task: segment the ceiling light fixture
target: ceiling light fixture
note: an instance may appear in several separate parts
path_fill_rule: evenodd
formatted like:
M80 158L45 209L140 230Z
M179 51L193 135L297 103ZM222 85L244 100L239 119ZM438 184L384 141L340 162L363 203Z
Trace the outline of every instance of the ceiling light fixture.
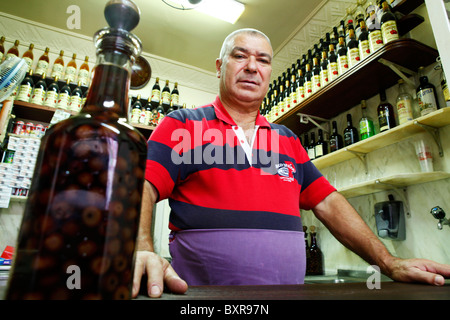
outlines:
M237 21L243 12L245 8L244 4L234 0L161 0L166 4L174 8L182 10L194 10L222 20L233 24Z

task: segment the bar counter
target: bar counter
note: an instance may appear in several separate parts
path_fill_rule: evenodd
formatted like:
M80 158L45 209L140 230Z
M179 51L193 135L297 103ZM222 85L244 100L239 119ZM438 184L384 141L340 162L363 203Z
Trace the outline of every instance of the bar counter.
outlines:
M440 287L423 284L402 283L390 281L380 282L380 289L368 289L366 282L348 283L329 283L294 285L256 286L190 286L186 294L180 295L165 292L160 299L163 300L450 300L450 280L446 280L445 285ZM138 295L137 300L151 299L144 295Z

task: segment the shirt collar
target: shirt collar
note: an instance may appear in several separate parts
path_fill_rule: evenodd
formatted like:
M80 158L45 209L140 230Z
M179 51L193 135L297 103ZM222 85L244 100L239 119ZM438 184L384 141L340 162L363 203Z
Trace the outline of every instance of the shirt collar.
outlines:
M215 112L217 118L233 126L236 125L235 121L234 121L225 108L222 103L219 96L217 96L215 100L212 104L214 108ZM259 110L256 118L255 125L259 126L260 127L269 127L270 129L270 125L266 118L260 114Z

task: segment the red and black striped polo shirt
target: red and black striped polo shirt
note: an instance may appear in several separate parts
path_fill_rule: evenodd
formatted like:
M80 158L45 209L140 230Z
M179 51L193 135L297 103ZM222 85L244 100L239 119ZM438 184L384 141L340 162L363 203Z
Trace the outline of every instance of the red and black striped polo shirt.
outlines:
M148 152L146 172L146 179L155 186L159 193L159 200L168 198L171 210L169 227L174 231L190 229L239 228L301 231L300 208L310 210L335 189L321 174L309 159L297 136L285 126L270 123L262 116L258 114L256 121L256 129L251 146L242 136L242 131L230 116L218 97L212 104L194 109L185 109L174 111L167 115L154 131L148 142Z

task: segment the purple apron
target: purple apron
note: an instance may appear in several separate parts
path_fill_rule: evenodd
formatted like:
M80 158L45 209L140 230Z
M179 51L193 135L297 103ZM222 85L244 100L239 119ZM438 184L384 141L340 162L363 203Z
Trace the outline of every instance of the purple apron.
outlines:
M306 263L304 233L296 231L288 231L257 229L192 229L175 232L169 246L172 259L172 265L178 275L190 285L265 285L288 284L303 284L305 275Z

